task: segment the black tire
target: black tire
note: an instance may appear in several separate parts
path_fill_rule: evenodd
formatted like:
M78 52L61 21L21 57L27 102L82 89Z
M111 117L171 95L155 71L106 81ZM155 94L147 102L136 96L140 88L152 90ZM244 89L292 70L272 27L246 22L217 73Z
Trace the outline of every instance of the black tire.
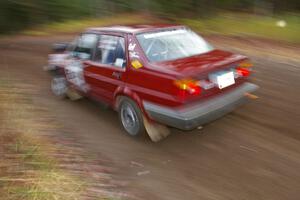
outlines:
M121 98L118 105L118 114L120 123L124 130L131 136L139 136L144 135L145 131L145 129L143 119L143 115L141 111L135 102L129 98L125 97L121 97Z

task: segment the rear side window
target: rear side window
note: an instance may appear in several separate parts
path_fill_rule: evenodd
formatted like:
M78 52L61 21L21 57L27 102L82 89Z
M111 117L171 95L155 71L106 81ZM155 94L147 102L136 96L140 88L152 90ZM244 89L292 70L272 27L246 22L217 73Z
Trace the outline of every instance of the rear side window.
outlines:
M95 58L94 56L94 61L102 64L114 66L119 67L124 67L126 66L125 45L125 39L122 37L110 35L101 35L96 49Z

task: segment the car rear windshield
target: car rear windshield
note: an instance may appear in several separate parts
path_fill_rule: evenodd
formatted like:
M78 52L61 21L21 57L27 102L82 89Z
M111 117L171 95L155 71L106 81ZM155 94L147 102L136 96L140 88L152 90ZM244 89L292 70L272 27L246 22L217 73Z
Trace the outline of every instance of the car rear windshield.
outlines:
M183 29L178 29L155 32L143 33L136 36L145 54L150 62L159 62L178 59L206 53L212 50L214 48L201 37L194 32L185 28L181 28Z

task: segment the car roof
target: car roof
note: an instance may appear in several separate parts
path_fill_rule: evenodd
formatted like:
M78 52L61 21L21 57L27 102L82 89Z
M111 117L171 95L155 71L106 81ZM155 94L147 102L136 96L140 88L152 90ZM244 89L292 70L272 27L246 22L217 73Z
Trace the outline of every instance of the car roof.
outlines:
M146 32L150 32L168 29L175 29L182 28L186 27L181 25L165 24L158 24L146 25L140 24L136 24L134 25L117 25L101 27L95 27L89 28L88 27L87 32L108 32L123 33L136 34Z

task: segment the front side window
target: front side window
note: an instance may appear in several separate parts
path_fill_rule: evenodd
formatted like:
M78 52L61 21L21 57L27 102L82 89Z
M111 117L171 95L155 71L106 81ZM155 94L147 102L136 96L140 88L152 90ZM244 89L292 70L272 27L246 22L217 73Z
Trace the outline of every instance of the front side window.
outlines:
M191 30L184 28L180 29L166 30L163 31L144 33L137 35L137 38L146 56L150 62L158 62L178 59L192 56L205 53L213 50L213 47L209 44L202 38Z
M94 60L102 64L114 66L119 67L124 67L126 66L125 45L125 39L122 37L110 35L101 35L97 47L96 54Z
M82 34L74 43L73 52L73 56L78 57L84 59L89 59L92 57L93 51L95 47L98 40L98 35L94 34Z

